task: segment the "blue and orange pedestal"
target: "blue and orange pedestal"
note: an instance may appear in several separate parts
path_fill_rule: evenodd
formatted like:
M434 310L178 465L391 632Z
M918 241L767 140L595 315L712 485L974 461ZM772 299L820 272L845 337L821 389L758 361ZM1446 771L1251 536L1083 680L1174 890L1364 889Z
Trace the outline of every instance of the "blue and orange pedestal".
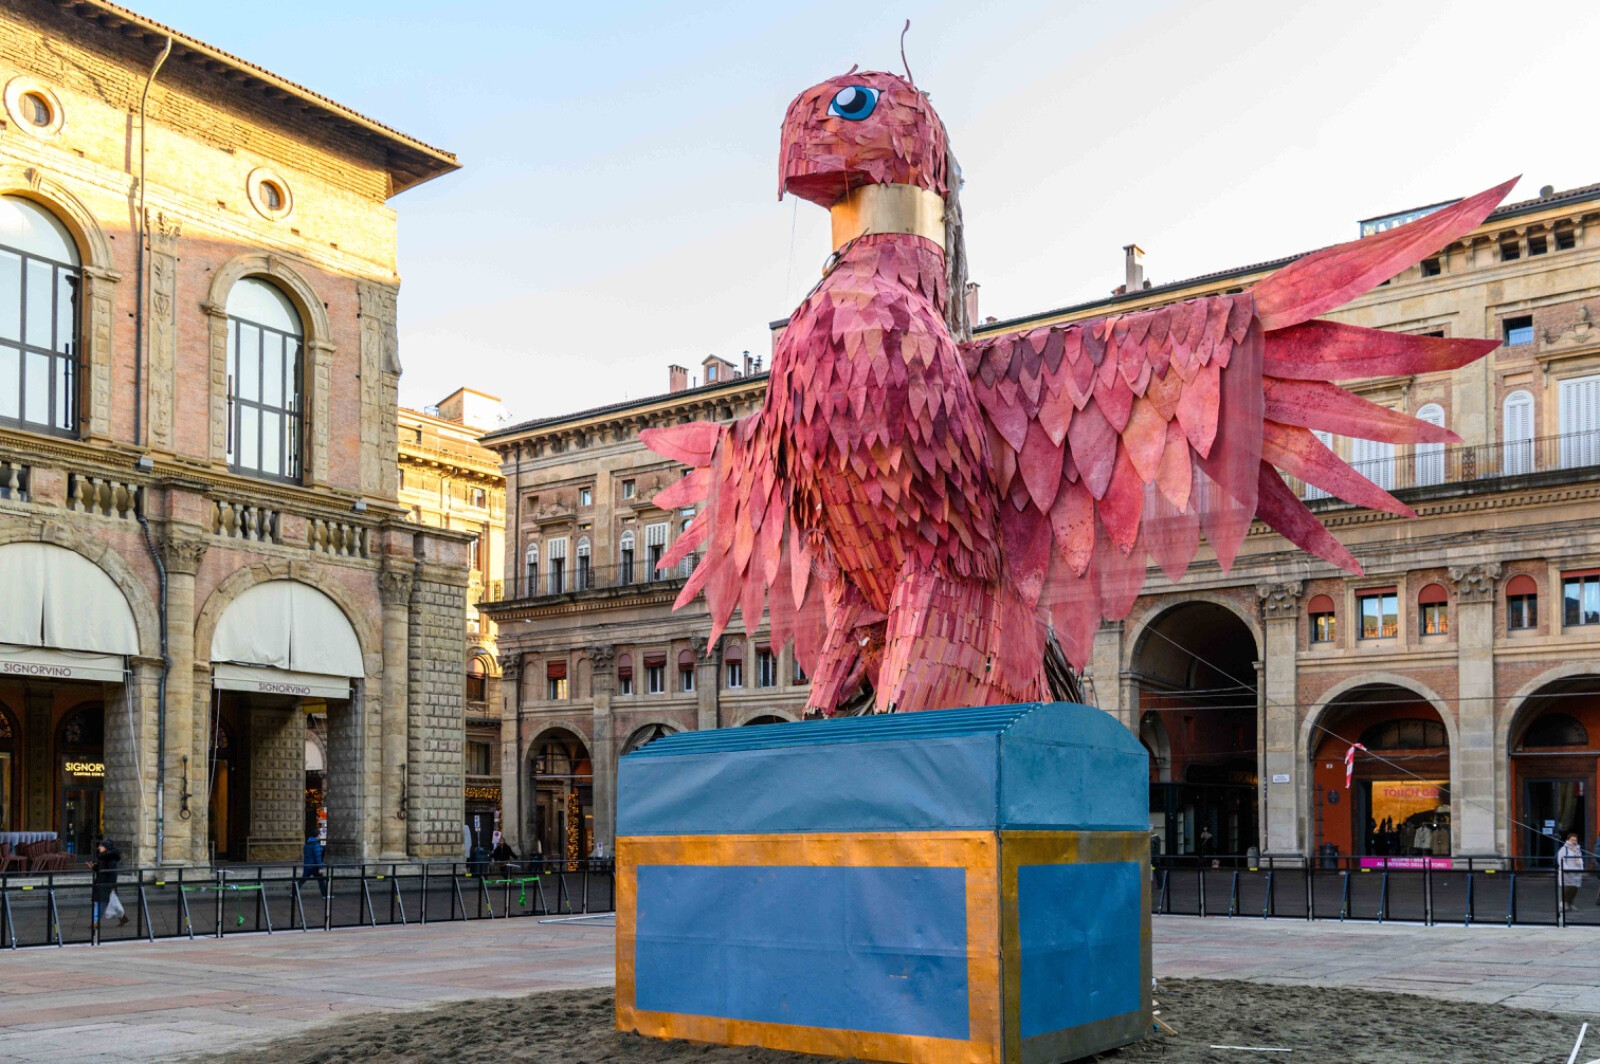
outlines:
M618 781L617 1026L644 1035L884 1061L1055 1064L1134 1041L1149 1031L1151 981L1147 755L1137 739L1105 712L1081 705L1036 703L683 733L663 738L621 760Z

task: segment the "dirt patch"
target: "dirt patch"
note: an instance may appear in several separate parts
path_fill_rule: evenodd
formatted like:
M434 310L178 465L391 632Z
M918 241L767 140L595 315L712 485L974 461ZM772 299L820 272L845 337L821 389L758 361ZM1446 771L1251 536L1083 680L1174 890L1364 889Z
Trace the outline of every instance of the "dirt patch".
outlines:
M1233 981L1167 980L1157 992L1163 1018L1177 1030L1092 1059L1117 1064L1226 1064L1339 1062L1343 1064L1478 1064L1565 1062L1576 1038L1580 1019L1529 1010L1348 989L1274 986ZM817 1064L822 1058L797 1054L654 1040L613 1030L613 992L608 988L458 1003L422 1012L386 1013L320 1027L300 1035L208 1059L213 1064L344 1064L356 1062L495 1064L533 1060L545 1064L675 1064L681 1062L768 1064ZM1292 1049L1292 1054L1213 1049L1215 1045ZM1600 1034L1596 1039L1582 1059L1600 1054Z

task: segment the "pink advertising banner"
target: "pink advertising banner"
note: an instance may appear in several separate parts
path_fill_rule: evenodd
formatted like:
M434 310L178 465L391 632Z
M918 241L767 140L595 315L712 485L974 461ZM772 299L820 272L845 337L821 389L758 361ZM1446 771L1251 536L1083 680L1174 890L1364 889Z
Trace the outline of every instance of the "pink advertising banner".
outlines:
M1364 869L1376 869L1387 868L1396 870L1421 869L1449 870L1453 868L1453 859L1446 857L1413 856L1415 857L1361 857L1359 866Z

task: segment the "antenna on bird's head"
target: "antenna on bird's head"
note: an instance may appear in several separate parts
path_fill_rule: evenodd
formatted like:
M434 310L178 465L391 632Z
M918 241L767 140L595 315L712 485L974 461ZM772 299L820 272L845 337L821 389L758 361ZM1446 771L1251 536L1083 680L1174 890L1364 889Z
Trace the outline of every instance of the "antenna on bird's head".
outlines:
M902 60L902 64L905 71L908 82L915 88L915 83L914 78L910 72L905 53L905 37L909 30L912 21L907 17L903 28L900 40L900 49Z

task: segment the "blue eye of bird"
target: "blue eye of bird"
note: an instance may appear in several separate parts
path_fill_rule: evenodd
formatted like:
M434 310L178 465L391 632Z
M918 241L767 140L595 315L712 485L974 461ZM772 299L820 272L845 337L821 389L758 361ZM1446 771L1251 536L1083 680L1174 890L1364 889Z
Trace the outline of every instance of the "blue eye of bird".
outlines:
M833 98L828 108L829 114L853 121L860 121L870 116L874 111L878 98L878 90L863 86L850 86L840 90Z

